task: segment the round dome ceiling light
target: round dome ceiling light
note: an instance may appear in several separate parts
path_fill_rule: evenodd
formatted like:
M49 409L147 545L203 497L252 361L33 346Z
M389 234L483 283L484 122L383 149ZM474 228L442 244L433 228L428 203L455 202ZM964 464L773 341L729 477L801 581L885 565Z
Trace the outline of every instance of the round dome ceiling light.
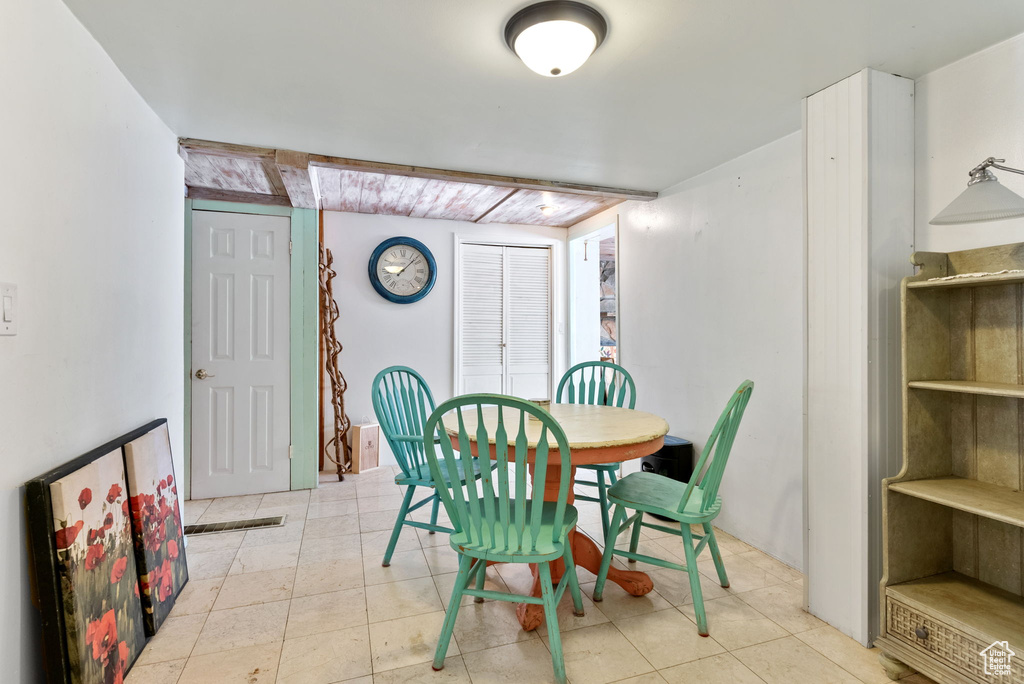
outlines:
M505 29L505 40L510 49L533 71L546 77L560 77L571 73L584 64L606 37L608 26L606 20L596 9L582 3L568 0L550 0L531 5L516 13L507 23Z

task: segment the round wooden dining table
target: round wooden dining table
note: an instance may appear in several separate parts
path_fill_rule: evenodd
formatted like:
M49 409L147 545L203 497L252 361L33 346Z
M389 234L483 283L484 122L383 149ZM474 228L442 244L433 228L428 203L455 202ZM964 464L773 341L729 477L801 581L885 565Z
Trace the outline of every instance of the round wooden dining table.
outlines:
M653 414L625 408L579 404L551 404L548 409L564 430L570 448L572 468L570 477L574 479L578 465L615 463L650 455L662 448L669 426L663 418ZM575 564L597 575L602 559L602 552L590 537L574 529L568 533ZM631 595L640 596L653 590L653 582L645 572L620 570L613 565L609 571L608 580L617 584ZM523 603L517 606L517 618L525 631L534 630L544 622L543 606ZM544 476L544 501L556 501L562 475L560 463L552 456ZM529 467L534 489L538 487L533 461L533 449L540 435L540 421L530 421L526 429L530 448ZM490 440L492 454L497 423L497 409L485 410L482 415ZM464 415L466 429L471 441L475 441L477 417L473 411ZM552 580L557 582L564 572L564 563L560 560L551 563ZM538 571L534 565L533 597L541 595ZM444 425L449 433L457 432L457 426L448 424ZM570 505L574 500L574 492L570 486L568 498Z

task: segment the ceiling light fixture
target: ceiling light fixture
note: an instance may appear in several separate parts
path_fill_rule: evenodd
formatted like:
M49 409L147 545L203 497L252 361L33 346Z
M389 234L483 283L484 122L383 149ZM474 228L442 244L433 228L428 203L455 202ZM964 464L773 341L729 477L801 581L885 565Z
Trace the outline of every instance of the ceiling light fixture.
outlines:
M970 180L966 189L944 209L929 222L933 225L949 225L999 220L1024 217L1024 198L1001 185L989 167L1024 175L1024 170L1017 169L1001 165L1006 160L989 157L970 172Z
M533 71L546 77L560 77L571 73L584 64L605 38L608 28L607 22L597 10L583 3L566 0L550 0L531 5L516 13L507 23L505 29L505 40L510 49Z
M551 216L556 210L558 208L552 205L545 204L543 205L539 205L538 208L544 216Z

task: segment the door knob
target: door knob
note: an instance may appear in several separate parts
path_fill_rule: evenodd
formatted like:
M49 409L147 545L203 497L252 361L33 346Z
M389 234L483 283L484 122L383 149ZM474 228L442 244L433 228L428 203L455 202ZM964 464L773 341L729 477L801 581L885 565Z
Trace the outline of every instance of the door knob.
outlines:
M197 379L202 380L209 378L215 377L215 375L209 373L204 369L200 369L196 371L195 376Z

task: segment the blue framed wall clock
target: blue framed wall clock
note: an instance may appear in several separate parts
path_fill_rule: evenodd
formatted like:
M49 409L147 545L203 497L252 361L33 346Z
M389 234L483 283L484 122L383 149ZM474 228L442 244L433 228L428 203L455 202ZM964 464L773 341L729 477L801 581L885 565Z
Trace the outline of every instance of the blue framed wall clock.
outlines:
M400 236L385 240L376 247L369 260L368 271L370 282L378 294L389 301L400 304L408 304L418 301L427 295L435 284L436 276L436 262L430 250L421 242L409 237Z

